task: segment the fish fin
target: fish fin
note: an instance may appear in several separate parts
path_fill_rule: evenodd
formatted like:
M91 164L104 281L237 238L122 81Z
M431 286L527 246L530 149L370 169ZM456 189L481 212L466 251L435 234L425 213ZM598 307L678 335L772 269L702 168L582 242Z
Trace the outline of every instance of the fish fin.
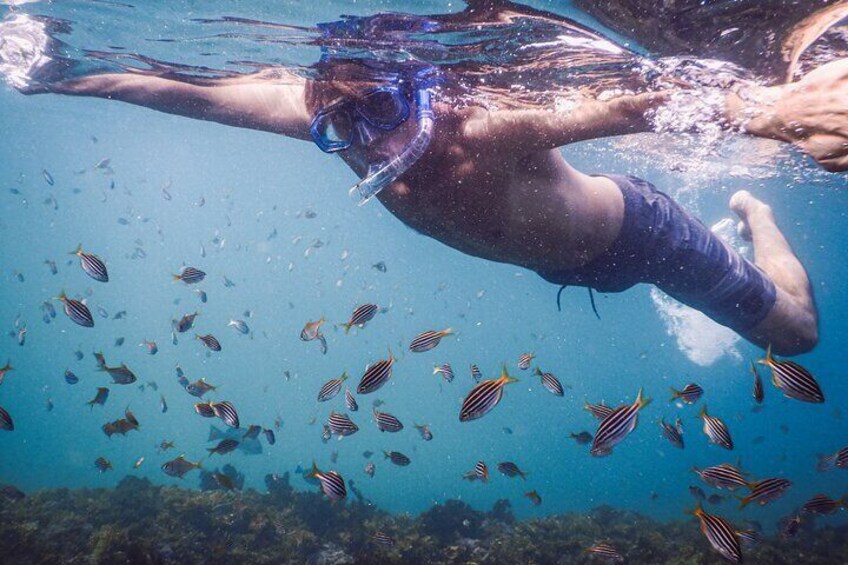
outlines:
M65 301L67 298L67 296L64 290L62 290L58 296L54 298L54 300Z
M339 325L344 328L345 334L348 334L353 324L349 322L345 322L347 323L343 323Z
M676 400L681 397L681 393L673 387L670 387L671 393L672 391L672 396L668 402L672 402Z
M695 507L691 510L686 510L685 513L700 517L704 514L700 501L696 501Z
M535 367L534 372L534 374L541 377L543 374L540 368L539 367Z
M309 478L317 478L319 472L320 472L315 461L313 461L312 468L306 476Z
M750 496L743 497L736 495L735 496L739 501L740 499L740 504L739 508L744 509L751 501L752 500Z
M443 337L457 333L450 326L439 333L443 336L441 337Z
M173 274L172 277L173 277L172 279L173 281L177 281L182 279L182 275L180 274Z
M640 386L636 399L636 403L639 409L643 408L652 402L652 398L643 398L643 390Z
M83 252L82 249L82 244L80 243L75 251L73 251L69 252L70 255L74 255L81 256Z
M698 415L698 418L703 418L708 415L707 412L707 405L703 404L700 411Z
M772 346L770 342L767 346L766 355L765 359L760 359L756 362L759 364L769 366L775 361L772 355Z
M340 381L343 382L349 378L349 376L346 371L343 371L342 375L340 377Z

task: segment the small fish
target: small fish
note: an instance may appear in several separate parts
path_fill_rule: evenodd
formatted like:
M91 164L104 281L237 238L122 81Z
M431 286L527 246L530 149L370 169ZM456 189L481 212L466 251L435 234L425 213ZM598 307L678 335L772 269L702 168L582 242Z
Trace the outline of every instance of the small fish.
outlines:
M98 387L97 392L94 398L86 404L92 407L96 404L101 406L104 405L108 398L109 394L109 389L105 387Z
M222 348L220 342L211 334L204 335L200 335L196 334L196 339L200 340L206 347L212 351L219 352L223 349Z
M205 381L206 380L202 378L192 383L189 383L185 388L186 391L193 396L200 398L202 398L205 393L212 391L216 391L217 387L210 384Z
M382 432L389 432L394 433L403 429L403 424L394 416L388 413L379 411L374 408L373 413L378 429Z
M95 460L94 464L100 473L103 473L108 470L111 470L113 467L110 461L109 461L103 457L99 457Z
M94 327L94 321L91 313L84 300L80 301L74 299L68 298L63 291L56 299L64 303L64 313L75 323L84 327Z
M717 494L712 494L707 498L707 502L714 505L720 504L724 501L725 497L721 495Z
M174 281L181 281L187 285L199 283L205 279L206 273L203 271L194 267L184 267L179 274L172 275Z
M434 331L430 330L422 332L413 339L408 349L413 352L425 352L431 350L437 346L443 338L454 333L453 328L447 328L441 331Z
M820 494L813 497L804 504L801 509L801 512L813 514L830 514L837 510L838 508L846 506L846 501L844 497L838 500L835 500L823 494Z
M324 335L320 333L319 333L317 337L318 340L320 345L320 349L322 354L326 355L326 354L328 350L327 342Z
M300 334L300 339L303 341L312 341L317 339L320 334L320 327L325 323L326 319L322 317L316 321L308 321L303 328Z
M682 425L678 417L676 425L669 424L662 418L659 423L662 431L662 435L674 446L680 449L684 449L684 441L682 435Z
M520 470L520 469L514 462L509 461L503 462L497 464L498 470L507 477L512 478L519 476L526 481L526 473Z
M584 409L590 412L596 419L602 420L609 416L615 409L607 406L601 403L602 404L591 405L593 404L584 403Z
M96 352L92 354L95 358L99 370L105 370L106 364L105 358L102 352Z
M742 553L741 544L735 527L728 521L721 517L704 512L699 503L692 513L699 518L701 531L715 551L719 553L727 560L733 563L742 563Z
M526 493L525 492L523 496L527 497L531 501L534 506L538 506L542 504L542 499L536 490L531 491Z
M348 322L341 325L345 328L345 333L348 333L351 327L356 326L361 329L370 321L373 319L379 309L376 304L363 304L355 308Z
M173 441L162 440L158 446L157 446L160 451L167 451L167 450L175 447L175 442Z
M742 472L734 466L726 463L706 468L701 470L693 466L693 471L706 483L716 488L722 488L732 490L747 485Z
M488 473L488 468L484 461L480 460L475 464L474 471L475 476L484 483L488 481L489 474Z
M384 273L387 271L387 267L385 263L386 262L381 261L380 262L373 264L372 267L380 272Z
M50 172L46 169L42 169L42 175L45 181L48 185L53 186L55 185L55 181L53 177Z
M315 478L319 480L322 492L326 495L333 501L344 499L347 495L347 491L344 480L340 474L334 471L323 472L318 469L317 465L313 463L312 469L307 476L311 478Z
M720 446L731 451L734 446L730 433L726 425L721 419L714 417L708 415L706 405L704 405L699 415L704 421L703 431L707 435L709 442Z
M231 288L237 285L231 280L227 277L225 276L223 277L224 281L224 286L227 288Z
M114 344L117 347L119 347L123 345L125 341L125 338L123 337L117 337Z
M42 305L43 310L45 311L48 316L52 319L56 317L56 313L55 309L50 301L45 301Z
M102 319L108 319L109 317L109 313L102 305L98 305L97 308L98 313Z
M527 370L530 366L532 361L536 356L532 353L523 353L519 358L517 365L520 370Z
M390 350L388 360L380 360L375 363L368 366L359 383L357 390L357 394L369 394L379 389L391 378L393 365L395 360Z
M755 364L752 362L750 366L752 372L754 377L753 394L754 399L757 404L761 404L764 399L764 390L762 381Z
M117 384L126 385L131 384L137 381L137 377L129 367L125 364L122 364L117 367L111 367L105 366L102 370L108 373L113 378L113 384Z
M563 387L559 380L551 373L544 373L538 368L535 369L535 374L541 378L542 384L550 393L560 397L564 396L564 392Z
M254 424L249 426L247 431L243 434L243 439L256 439L261 431L262 427Z
M592 442L593 438L592 434L586 431L582 431L577 434L574 433L570 433L570 437L576 441L580 445L586 445Z
M614 547L607 543L598 543L584 550L584 553L607 563L624 563L625 559Z
M394 465L399 466L408 466L411 462L410 458L404 454L399 452L393 451L384 451L384 457L390 460Z
M419 432L421 436L424 441L432 441L433 437L432 433L428 425L424 424L425 425L415 424L414 426Z
M172 344L176 346L177 344L178 346L178 339L176 334L177 333L173 331L171 332L172 340Z
M240 442L234 439L228 438L219 442L215 447L206 449L210 454L224 455L233 451L239 447Z
M185 333L193 327L194 321L198 314L197 312L185 315L178 321L175 320L173 324L177 332L181 333Z
M55 261L47 259L43 262L48 266L50 270L52 275L56 275L58 272L57 265Z
M318 394L317 401L322 402L332 399L340 392L342 384L348 377L347 373L345 372L338 378L327 381L321 388Z
M222 488L226 490L235 490L237 486L234 480L229 476L219 472L214 472L212 476L216 483Z
M460 411L459 420L463 422L477 419L483 416L493 409L501 400L503 395L503 387L508 384L518 382L518 379L510 377L506 370L506 366L503 366L501 376L497 379L491 379L482 381L473 387L464 400Z
M367 462L364 467L364 471L369 477L373 478L375 473L376 467L374 463L372 462Z
M346 390L345 395L345 402L347 409L352 412L356 412L359 408L357 403L353 395L350 390Z
M208 298L207 294L204 290L200 289L195 289L195 291L198 295L202 303L207 303ZM246 333L248 332L243 332Z
M387 547L393 547L395 544L395 540L388 535L381 531L376 531L371 537L376 544L381 545Z
M771 346L769 345L765 359L761 359L757 362L770 368L772 375L772 383L783 392L786 397L813 403L823 403L825 399L822 391L817 381L809 371L797 363L786 360L778 360L773 357L771 351Z
M158 346L155 341L149 341L145 340L138 345L144 347L147 349L148 354L152 355L156 355L158 352Z
M683 389L679 391L671 387L672 396L670 402L680 399L687 404L693 404L701 397L704 391L700 386L695 383L688 383Z
M64 376L64 378L67 384L73 385L78 383L79 382L79 378L71 371L70 370L66 370Z
M217 403L212 403L211 406L215 416L219 417L224 423L231 427L235 428L239 428L239 419L235 407L228 401Z
M4 367L0 368L0 384L2 384L4 380L7 373L13 370L14 370L14 368L8 360L6 364Z
M328 425L332 433L341 437L346 437L355 433L359 430L358 426L345 414L332 411L329 417Z
M84 357L84 355L82 351L80 350L78 350L74 352L74 355L77 361L79 361L83 359Z
M848 445L838 450L836 453L828 455L819 455L818 460L817 469L820 471L826 471L832 469L834 466L842 468L848 468Z
M167 413L168 409L168 406L165 399L164 395L160 395L160 410L162 414Z
M325 444L332 436L332 432L330 428L327 424L323 424L322 429L322 440Z
M264 434L266 440L269 445L274 445L276 442L276 437L274 431L270 429L263 429L263 436Z
M244 335L249 334L250 330L246 322L240 320L230 319L227 326L235 328L235 330Z
M634 430L638 422L638 412L649 403L651 399L642 399L642 389L640 389L635 400L632 405L622 405L600 423L595 435L590 453L594 456L601 457L610 454L614 446L619 443Z
M692 485L688 488L690 493L696 500L703 501L706 499L706 494L703 489L697 486Z
M470 372L471 376L475 383L480 383L483 379L482 373L479 368L476 364L470 364Z
M762 506L782 496L792 485L791 481L781 478L768 478L752 483L747 483L747 486L751 489L751 493L747 496L740 499L740 508L743 508L751 502L756 502Z
M95 280L104 283L109 281L109 275L105 263L96 255L84 252L81 243L76 250L69 254L78 256L80 259L80 265L85 273Z
M452 367L448 362L444 364L439 366L434 367L433 374L440 374L444 380L444 381L449 383L454 380L454 373Z
M176 458L163 464L161 468L164 473L170 476L182 479L184 475L192 470L201 468L201 464L191 462L185 459L183 454Z
M13 420L10 414L4 408L0 407L0 430L10 431L14 431L15 428Z
M26 336L28 332L28 331L27 327L23 327L17 332L16 337L17 342L19 346L24 346L26 341Z

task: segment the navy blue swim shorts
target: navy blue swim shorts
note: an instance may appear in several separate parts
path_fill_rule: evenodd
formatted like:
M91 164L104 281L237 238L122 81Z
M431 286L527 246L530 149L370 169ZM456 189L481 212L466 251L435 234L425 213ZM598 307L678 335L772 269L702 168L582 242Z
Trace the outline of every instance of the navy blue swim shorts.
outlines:
M765 318L775 303L776 286L763 271L740 255L700 221L686 212L669 197L644 180L630 176L606 175L618 185L624 196L624 220L616 241L602 254L580 268L538 273L547 280L560 285L589 287L601 292L621 292L639 283L652 283L675 299L701 311L717 322L740 332L752 329Z

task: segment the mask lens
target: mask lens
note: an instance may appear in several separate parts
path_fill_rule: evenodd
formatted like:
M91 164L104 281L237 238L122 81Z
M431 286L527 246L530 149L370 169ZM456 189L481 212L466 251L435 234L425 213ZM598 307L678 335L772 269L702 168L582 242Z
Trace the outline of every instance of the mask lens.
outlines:
M325 114L319 118L316 125L316 132L328 149L333 150L343 149L347 147L351 144L353 133L353 122L350 111L341 109Z
M404 97L397 90L381 90L367 95L358 102L357 107L363 117L375 126L384 129L393 129L405 121L409 114L409 106Z

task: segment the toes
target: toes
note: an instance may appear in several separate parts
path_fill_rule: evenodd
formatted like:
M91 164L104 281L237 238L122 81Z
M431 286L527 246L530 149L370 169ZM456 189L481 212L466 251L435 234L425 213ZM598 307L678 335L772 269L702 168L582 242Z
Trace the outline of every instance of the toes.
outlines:
M747 223L743 221L739 221L737 225L737 232L740 238L746 241L752 241L752 236L751 231Z

